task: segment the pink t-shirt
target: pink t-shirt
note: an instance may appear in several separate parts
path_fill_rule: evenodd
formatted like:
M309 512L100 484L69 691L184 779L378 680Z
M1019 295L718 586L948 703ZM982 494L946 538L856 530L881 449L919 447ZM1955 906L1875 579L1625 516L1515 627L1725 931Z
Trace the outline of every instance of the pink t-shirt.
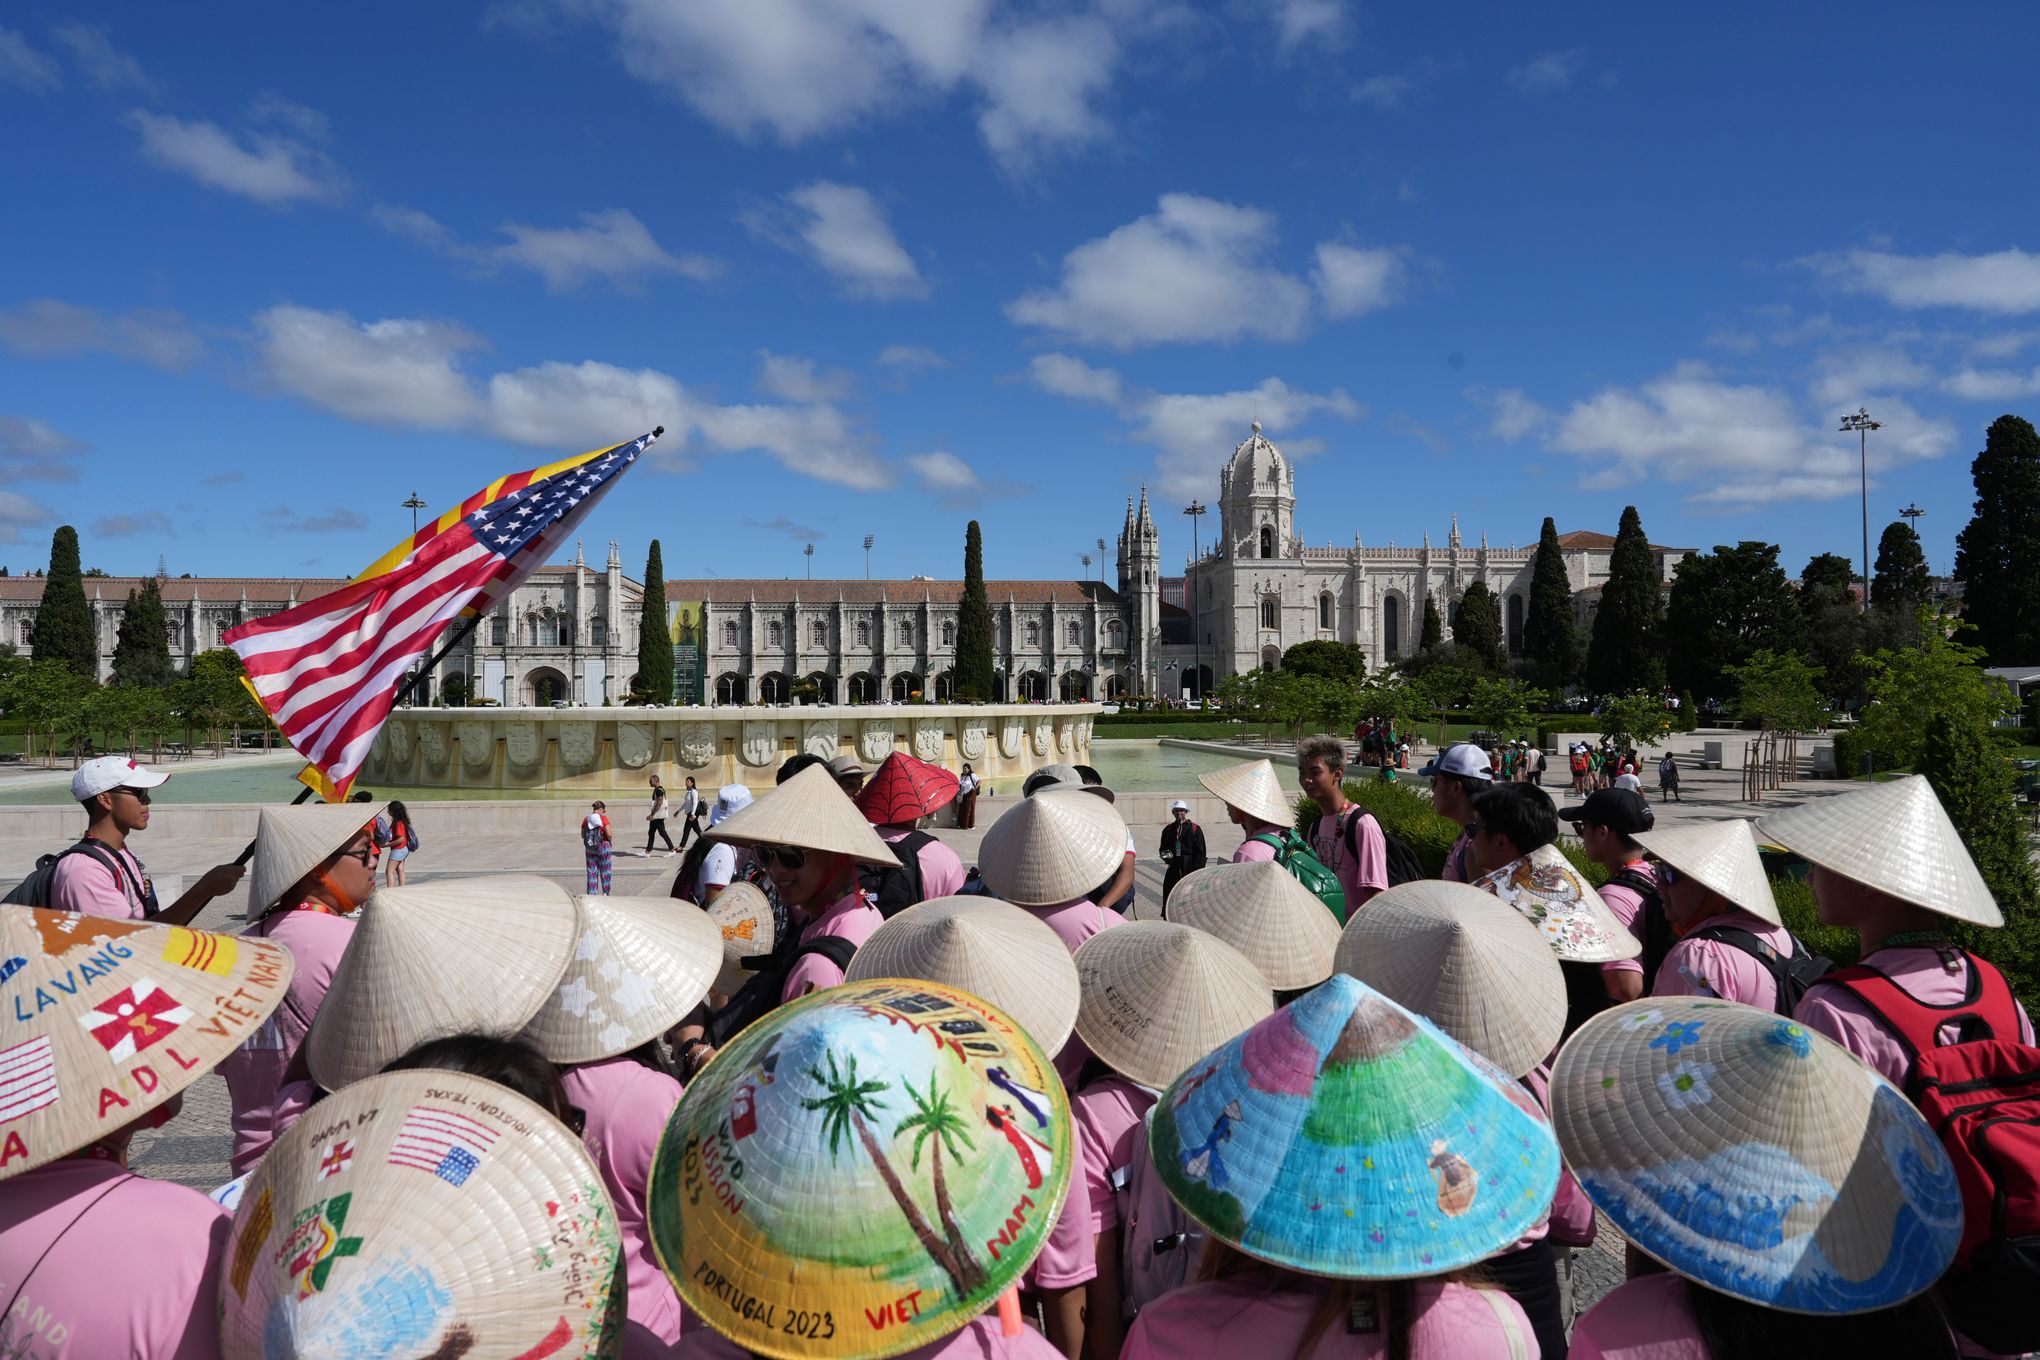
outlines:
M1070 1098L1083 1163L1082 1172L1089 1198L1091 1229L1094 1235L1114 1229L1121 1223L1118 1187L1132 1161L1135 1143L1141 1138L1146 1114L1159 1095L1115 1073L1096 1079Z
M1176 1290L1145 1307L1132 1322L1121 1360L1240 1360L1244 1357L1284 1357L1294 1355L1323 1297L1324 1283L1270 1268ZM1411 1360L1507 1360L1512 1354L1510 1328L1527 1354L1537 1355L1537 1345L1526 1315L1509 1295L1452 1282L1419 1281L1411 1288L1414 1313L1409 1332ZM1387 1329L1394 1320L1384 1317L1380 1331L1356 1335L1337 1323L1326 1331L1311 1354L1312 1360L1379 1360L1387 1355Z
M1635 926L1642 909L1643 897L1636 889L1618 884L1610 884L1597 890L1603 901L1631 934L1641 941L1645 933ZM1643 966L1640 957L1604 962L1600 966L1602 972L1642 972ZM1634 870L1655 885L1658 881L1655 865L1647 861L1639 860L1623 866L1625 870Z
M1442 880L1457 882L1469 882L1474 875L1469 876L1468 868L1464 866L1464 857L1469 856L1472 839L1472 831L1463 829L1448 851L1441 873Z
M216 1068L228 1085L232 1108L231 1123L234 1139L231 1167L237 1176L251 1170L280 1132L273 1117L282 1077L314 1019L355 929L354 920L311 908L276 912L247 928L242 934L271 939L290 950L296 968L284 1002L262 1026Z
M100 853L112 856L126 872L120 879L91 853L67 854L56 864L51 878L50 904L53 909L114 918L143 919L146 914L140 893L146 880L142 864L130 849L123 847L117 850L101 842L93 842Z
M922 883L922 901L953 895L960 891L966 880L965 870L956 852L938 839L932 839L917 850ZM908 835L913 828L897 827L876 827L878 835L889 844L894 844Z
M1096 1278L1095 1245L1090 1199L1081 1167L1074 1167L1071 1184L1063 1207L1043 1249L1022 1276L1022 1287L1033 1291L1070 1289Z
M177 1184L138 1177L109 1161L70 1157L0 1182L0 1298L12 1298L4 1327L8 1354L44 1360L146 1357L150 1360L218 1360L217 1291L232 1216L203 1194Z
M1777 1007L1776 985L1769 970L1754 955L1725 942L1690 938L1700 930L1715 926L1733 926L1750 932L1786 958L1794 954L1790 930L1740 910L1729 910L1701 920L1668 951L1652 985L1652 995L1720 997L1769 1011Z
M1070 902L1048 907L1032 907L1022 908L1050 926L1072 954L1087 940L1102 931L1124 923L1124 919L1112 910L1097 905L1085 897Z
M623 1352L627 1360L659 1360L680 1334L680 1300L656 1259L649 1237L646 1208L652 1160L664 1125L682 1096L682 1085L671 1077L623 1056L562 1068L562 1084L567 1100L585 1114L582 1142L599 1169L613 1203L624 1250L628 1285L628 1315Z
M1016 1336L1004 1337L995 1315L978 1317L961 1330L935 1342L901 1353L895 1360L1061 1360L1061 1355L1039 1332L1023 1325ZM673 1360L747 1360L752 1354L705 1327L688 1331L672 1354Z
M1647 1274L1618 1286L1575 1323L1568 1352L1572 1360L1713 1360L1687 1302L1687 1281L1672 1273Z
M1333 869L1341 884L1348 913L1388 886L1386 839L1377 820L1356 806L1351 805L1339 816L1320 816L1313 833L1313 847L1319 859ZM1351 832L1357 854L1348 853L1346 824L1357 817L1359 823Z
M1912 1067L1902 1045L1875 1013L1842 985L1823 981L1810 987L1793 1014L1797 1021L1835 1041L1901 1087L1907 1086ZM1969 966L1959 958L1953 971L1944 967L1939 949L1929 944L1880 949L1860 961L1880 970L1916 999L1931 1005L1959 1004L1967 989ZM2018 1005L2021 1043L2034 1043L2033 1027L2022 1005ZM1954 1037L1953 1027L1944 1027L1941 1036L1944 1043Z
M1279 837L1284 828L1271 824L1254 822L1243 828L1246 839L1234 854L1231 862L1238 863L1275 860L1276 856L1276 847L1264 841L1255 841L1253 837L1265 835Z
M838 900L802 930L800 940L805 941L825 936L838 936L860 945L882 925L884 918L877 908L869 903L861 889L855 889ZM824 956L810 954L805 956L788 972L782 993L782 1002L791 1002L810 991L841 985L845 979L844 971Z

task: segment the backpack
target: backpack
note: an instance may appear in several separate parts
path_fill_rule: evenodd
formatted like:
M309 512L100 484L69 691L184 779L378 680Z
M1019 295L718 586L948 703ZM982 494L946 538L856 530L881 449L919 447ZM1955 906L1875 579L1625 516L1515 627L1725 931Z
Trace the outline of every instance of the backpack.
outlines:
M1385 843L1388 886L1395 886L1427 877L1422 864L1410 846L1379 823L1378 817L1375 823ZM1357 826L1361 817L1372 817L1362 809L1357 816L1349 816L1344 823L1344 841L1346 852L1357 860Z
M818 954L846 971L858 944L839 936L823 936L800 942L797 936L789 938L790 948L777 948L770 953L741 960L740 967L751 974L723 1008L712 1014L707 1021L708 1041L718 1049L755 1021L779 1006L787 975L802 958Z
M1587 774L1589 767L1589 760L1587 756L1576 752L1571 758L1571 772L1576 775Z
M1652 877L1628 865L1609 877L1606 887L1622 886L1636 892L1640 900L1637 917L1629 931L1644 946L1639 959L1642 966L1646 993L1651 989L1658 971L1671 948L1677 941L1663 908L1661 887Z
M1791 936L1794 952L1790 958L1782 956L1764 940L1750 931L1731 925L1715 925L1696 931L1686 938L1721 942L1752 956L1769 971L1776 990L1776 1013L1790 1018L1809 987L1830 975L1836 966L1831 959L1810 952L1797 935Z
M1204 1252L1205 1230L1183 1210L1169 1194L1152 1161L1149 1150L1155 1107L1149 1108L1129 1166L1112 1170L1110 1178L1119 1202L1122 1225L1122 1314L1129 1321L1145 1306L1166 1293L1192 1282Z
M91 840L82 840L60 852L39 856L33 869L4 898L0 898L0 904L28 906L47 909L51 907L56 865L63 859L78 854L88 855L109 869L125 892L129 889L128 876L117 856L106 852ZM152 889L146 882L133 894L142 900L146 917L154 917L159 911Z
M1272 846L1276 852L1274 858L1295 879L1320 900L1340 923L1344 924L1346 909L1344 890L1335 873L1322 862L1293 828L1284 828L1277 834L1260 834L1249 839Z
M1878 1017L1913 1062L1908 1093L1936 1132L1953 1163L1962 1200L1964 1228L1953 1266L1940 1282L1941 1297L1953 1325L1965 1336L1996 1353L2016 1354L2040 1347L2040 1313L2031 1302L2040 1290L2040 1049L2019 1041L2019 1011L2006 980L1993 965L1960 950L1969 963L1969 985L1962 1001L1945 1007L1921 1002L1873 966L1856 964L1834 970L1827 979L1845 987ZM1940 1045L1937 1030L1951 1022L1960 1026L1955 1044Z
M889 845L899 862L898 866L859 865L859 884L887 920L923 900L924 888L919 857L920 848L936 839L927 833L915 830Z
M584 849L588 851L594 851L603 843L606 821L591 822L584 819L581 830Z
M404 824L405 840L405 847L408 851L415 852L420 848L421 842L415 831L415 825L406 820Z

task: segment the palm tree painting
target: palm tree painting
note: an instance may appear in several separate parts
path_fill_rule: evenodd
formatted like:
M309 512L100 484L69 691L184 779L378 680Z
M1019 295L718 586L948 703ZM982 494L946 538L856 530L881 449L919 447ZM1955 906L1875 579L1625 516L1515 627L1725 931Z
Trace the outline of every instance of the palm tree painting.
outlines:
M833 1051L826 1056L827 1073L813 1066L806 1073L824 1092L820 1096L803 1098L803 1107L820 1112L832 1163L852 1134L867 1153L923 1249L951 1280L959 1298L968 1298L986 1285L986 1272L970 1251L955 1220L942 1167L942 1151L960 1160L959 1146L970 1148L965 1121L931 1074L926 1095L905 1087L916 1111L899 1122L895 1135L914 1131L911 1168L917 1171L923 1147L930 1149L930 1172L943 1231L939 1237L907 1189L869 1123L886 1105L878 1096L890 1088L885 1080L859 1080L855 1055L849 1055L840 1067Z

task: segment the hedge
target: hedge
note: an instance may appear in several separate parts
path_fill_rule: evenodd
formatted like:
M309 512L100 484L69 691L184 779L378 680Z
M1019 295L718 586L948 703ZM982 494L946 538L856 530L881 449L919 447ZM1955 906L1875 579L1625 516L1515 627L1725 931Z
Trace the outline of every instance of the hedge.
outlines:
M1169 709L1150 711L1123 710L1117 713L1101 713L1094 718L1094 726L1101 729L1110 727L1220 723L1234 723L1245 727L1247 722L1238 715L1222 710L1183 710Z

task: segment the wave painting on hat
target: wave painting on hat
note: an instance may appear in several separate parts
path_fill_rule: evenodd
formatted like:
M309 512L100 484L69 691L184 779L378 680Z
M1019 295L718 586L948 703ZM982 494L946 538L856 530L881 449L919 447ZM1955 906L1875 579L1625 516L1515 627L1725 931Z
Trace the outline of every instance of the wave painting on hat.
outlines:
M1053 906L1077 900L1108 881L1125 861L1127 832L1124 820L1114 805L1076 790L1058 790L1027 797L1000 816L985 833L979 848L979 867L987 888L999 899L1023 906Z
M1291 991L1315 985L1331 975L1341 927L1322 902L1278 863L1265 860L1211 865L1185 876L1170 894L1165 907L1166 919L1209 932L1246 955L1276 991Z
M777 1009L736 1037L691 1084L663 1133L652 1170L648 1213L654 1250L688 1306L716 1330L750 1352L773 1357L883 1357L906 1351L962 1328L1013 1285L1045 1244L1067 1190L1076 1150L1067 1099L1049 1060L1012 1019L974 996L934 983L883 979L824 989Z
M1605 962L1637 957L1643 948L1555 845L1545 845L1474 881L1472 886L1492 894L1538 926L1560 961Z
M1765 838L1829 870L1901 900L1950 918L1990 927L2003 926L2004 916L1926 777L1916 774L1834 797L1821 798L1762 818L1758 832Z
M1432 1025L1354 979L1340 974L1191 1066L1155 1105L1149 1134L1153 1163L1172 1197L1215 1236L1258 1259L1311 1274L1354 1279L1400 1279L1446 1273L1504 1250L1547 1213L1558 1182L1559 1151L1530 1092Z
M664 897L579 896L573 899L580 914L580 932L563 978L526 1027L522 1036L556 1064L587 1063L628 1051L664 1033L691 1011L706 995L725 958L721 932L706 914Z
M1295 808L1287 797L1270 761L1264 758L1222 768L1197 776L1203 787L1229 806L1260 822L1286 827L1294 825Z
M1142 920L1104 931L1085 941L1074 957L1083 995L1076 1019L1077 1034L1100 1060L1139 1085L1158 1090L1176 1078L1189 1063L1273 1013L1273 995L1269 983L1245 955L1206 931L1168 921Z
M249 895L251 917L277 904L299 881L362 834L389 805L385 803L309 804L263 808L259 815Z
M1823 1036L1770 1012L1719 1000L1660 996L1628 1003L1594 1016L1575 1033L1555 1062L1549 1092L1554 1126L1572 1171L1586 1194L1638 1248L1706 1287L1761 1305L1802 1314L1848 1314L1891 1307L1931 1287L1950 1265L1963 1231L1962 1197L1951 1163L1928 1123L1893 1084Z
M719 995L731 996L753 975L742 968L742 960L771 952L776 939L775 918L771 903L762 889L755 884L740 880L725 887L706 910L707 917L721 932L724 959L711 990Z
M475 1360L612 1355L625 1319L617 1225L601 1176L574 1135L526 1097L478 1077L438 1070L409 1070L371 1077L316 1104L275 1142L246 1183L222 1259L220 1341L222 1360L273 1360L294 1356L460 1356Z
M1052 1055L1061 1051L1074 1027L1079 1005L1078 969L1068 948L1045 921L1018 907L981 894L935 898L906 908L879 927L857 950L845 973L851 983L883 978L910 978L939 982L978 997L1006 1012L1044 1051Z
M249 1039L281 1002L294 972L288 950L264 939L26 907L0 908L0 975L9 1027L0 1038L0 1179L33 1169L101 1140L170 1100Z
M747 844L783 845L820 853L839 853L867 863L898 868L899 861L822 762L808 766L713 825L706 835L707 840Z
M960 777L942 767L898 751L887 756L852 800L870 823L882 826L907 825L934 813L954 801L960 788Z
M1732 819L1718 822L1680 824L1657 830L1636 833L1633 838L1657 859L1714 892L1733 905L1776 926L1783 924L1754 836L1754 822Z

